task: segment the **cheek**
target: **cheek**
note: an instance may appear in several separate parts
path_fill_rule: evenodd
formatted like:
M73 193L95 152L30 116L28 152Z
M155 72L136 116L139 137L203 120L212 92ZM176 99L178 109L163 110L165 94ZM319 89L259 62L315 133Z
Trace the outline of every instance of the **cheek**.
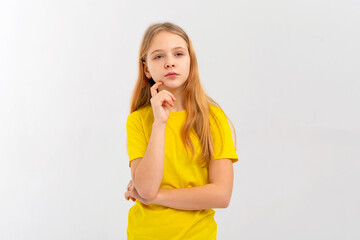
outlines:
M179 61L178 62L177 64L180 68L180 65L182 69L186 69L190 68L190 60L188 57L187 59L183 59Z
M190 69L190 63L191 65L190 58L188 58L186 64L187 68Z
M185 69L189 72L190 70L190 59L185 65Z
M152 76L156 76L156 72L157 72L155 67L152 65L150 66L148 66L148 70L149 72Z
M154 63L150 65L149 66L149 71L153 73L154 74L156 74L162 65L158 63Z

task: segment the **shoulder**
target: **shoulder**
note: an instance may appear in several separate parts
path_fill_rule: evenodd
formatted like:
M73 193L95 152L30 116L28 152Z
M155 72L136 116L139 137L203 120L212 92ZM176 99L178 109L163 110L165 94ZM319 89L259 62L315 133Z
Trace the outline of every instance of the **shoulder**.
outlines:
M147 106L143 107L129 114L127 118L127 123L134 121L138 122L142 122L152 117L153 116L151 104Z
M152 110L151 105L150 105L137 109L139 110L134 111L128 115L127 119L129 120L144 119L151 114L152 114Z
M231 133L230 125L230 121L224 111L219 107L214 105L210 105L209 121L210 127L212 134L217 137L229 135L229 137Z
M210 106L209 113L210 117L210 121L218 121L222 122L226 119L227 119L226 115L223 110L219 107L215 105L211 104L208 106Z

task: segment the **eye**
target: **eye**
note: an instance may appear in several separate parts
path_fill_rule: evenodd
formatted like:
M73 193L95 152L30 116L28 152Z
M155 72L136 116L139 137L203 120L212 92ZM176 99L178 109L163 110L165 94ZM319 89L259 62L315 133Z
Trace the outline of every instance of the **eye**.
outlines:
M156 55L154 59L159 59L163 56L160 55L157 55L157 57Z
M175 54L178 56L181 56L185 54L182 53L180 52Z

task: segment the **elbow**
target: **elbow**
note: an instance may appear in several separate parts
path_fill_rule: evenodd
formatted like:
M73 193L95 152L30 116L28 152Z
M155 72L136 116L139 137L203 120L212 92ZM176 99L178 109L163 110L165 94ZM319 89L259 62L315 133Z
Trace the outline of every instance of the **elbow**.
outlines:
M230 196L224 195L222 195L220 202L220 208L226 208L230 205L231 195Z
M158 193L159 189L159 187L152 187L145 184L145 185L141 183L137 182L134 181L134 186L137 192L140 196L141 197L147 200L154 200L156 197Z
M139 195L143 198L147 200L151 200L150 201L155 199L157 195L158 192L157 191L153 191L150 189L141 189L143 190L138 190Z
M148 186L144 186L138 182L135 182L135 178L134 177L133 184L134 182L134 187L136 191L140 196L142 198L148 200L154 200L157 194L158 193L152 190Z
M217 187L216 195L217 202L218 208L227 208L229 206L231 198L232 193L232 189L228 190L224 188L220 187L219 186L218 188L216 184L215 186Z
M225 199L223 202L222 208L227 208L228 207L230 203L230 199Z
M231 198L232 192L233 191L229 191L222 189L224 188L218 187L217 186L216 197L215 197L217 200L217 207L220 208L227 208L229 206Z

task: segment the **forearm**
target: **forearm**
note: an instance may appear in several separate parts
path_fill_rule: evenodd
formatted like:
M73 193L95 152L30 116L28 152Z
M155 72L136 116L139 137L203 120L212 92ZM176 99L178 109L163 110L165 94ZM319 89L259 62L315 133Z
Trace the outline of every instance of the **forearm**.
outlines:
M200 210L214 208L226 208L228 204L224 195L222 191L214 184L207 184L202 186L196 187L187 188L169 189L161 188L158 193L156 197L152 202L152 203L172 208L183 210Z
M159 124L153 123L152 131L146 151L144 156L137 167L133 181L136 188L141 196L147 199L153 199L156 195L159 189L163 177L164 165L165 131L166 124Z

